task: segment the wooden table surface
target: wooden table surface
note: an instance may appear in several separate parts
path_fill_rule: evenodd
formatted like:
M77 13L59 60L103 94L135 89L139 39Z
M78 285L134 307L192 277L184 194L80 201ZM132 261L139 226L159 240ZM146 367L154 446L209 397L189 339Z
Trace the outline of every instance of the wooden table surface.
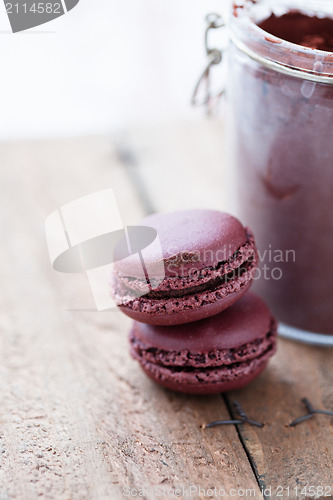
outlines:
M333 418L319 415L292 429L287 425L305 412L300 399L305 396L318 408L333 410L333 383L332 350L303 345L280 339L277 354L262 375L245 389L225 395L202 397L181 395L162 389L147 378L129 355L127 341L130 320L118 311L96 312L85 275L56 273L51 267L44 237L44 222L48 214L65 203L107 187L114 189L125 224L137 223L146 212L192 207L223 208L228 191L223 166L223 129L219 123L206 122L179 126L163 126L100 137L0 144L0 195L2 239L1 246L0 389L0 500L41 498L65 500L117 499L141 494L141 498L198 498L208 495L226 498L333 498ZM234 416L232 402L238 400L251 418L265 423L263 429L244 424L204 429L205 423Z

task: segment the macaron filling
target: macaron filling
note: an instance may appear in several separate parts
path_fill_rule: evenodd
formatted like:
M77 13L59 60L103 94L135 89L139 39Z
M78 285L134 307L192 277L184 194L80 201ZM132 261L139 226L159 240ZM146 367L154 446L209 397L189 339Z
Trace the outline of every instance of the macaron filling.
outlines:
M221 349L198 353L192 353L186 350L178 351L168 351L146 345L136 337L132 330L130 337L131 352L134 358L148 362L176 369L177 366L190 369L195 368L208 368L247 362L272 350L273 344L275 344L275 327L273 321L271 329L264 337L260 338L236 348Z
M253 235L247 229L247 241L226 261L221 261L215 266L208 266L201 268L192 268L192 272L185 271L175 276L166 276L162 283L155 287L153 279L145 281L116 270L113 276L112 290L116 303L136 311L145 312L177 311L177 299L182 298L181 308L189 309L202 304L212 303L240 289L251 281L256 267L256 253ZM147 287L147 281L150 286L150 291L139 297L136 295ZM165 265L170 267L171 258Z
M198 383L204 388L205 384L210 386L214 384L221 385L224 381L227 385L237 380L240 382L255 373L257 374L264 369L270 357L274 352L270 351L263 355L248 362L234 364L229 366L225 365L204 370L194 368L186 370L162 366L158 366L152 363L144 362L141 365L144 371L155 380L160 379L162 383L171 383L177 385L187 386L188 390L192 386L197 389Z
M167 351L146 346L143 342L137 339L133 331L130 335L131 354L134 359L138 360L144 371L154 379L161 380L161 383L172 383L196 387L199 384L212 384L231 383L239 381L259 372L264 369L269 359L274 353L276 349L276 322L272 319L270 331L264 337L235 348L198 353L192 353L188 351Z

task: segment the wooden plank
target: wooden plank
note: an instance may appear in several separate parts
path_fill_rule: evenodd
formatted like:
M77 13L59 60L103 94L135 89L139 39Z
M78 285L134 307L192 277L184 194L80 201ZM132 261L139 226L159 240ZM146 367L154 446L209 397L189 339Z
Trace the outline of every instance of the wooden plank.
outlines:
M311 485L318 497L321 490L333 496L333 434L332 419L320 415L294 428L287 427L291 421L306 412L300 401L305 395L316 407L333 410L333 389L332 350L303 345L280 339L278 353L262 376L247 388L227 396L229 408L233 399L238 399L253 419L267 422L263 429L243 425L239 427L239 434L262 488L272 488L272 498L277 497L278 487L283 488L281 496L287 497L289 487L290 498L301 498L301 491L311 498ZM141 174L146 183L157 210L181 209L192 207L216 208L233 212L235 201L230 190L228 195L229 180L224 161L223 127L219 121L187 127L174 127L161 126L145 133L134 131L130 139L133 149L133 155L138 157ZM213 431L217 437L223 430L216 427Z
M230 400L237 399L252 418L266 422L263 429L245 425L240 426L240 433L244 444L250 456L262 488L271 488L274 494L280 489L286 498L289 490L291 498L317 498L327 496L333 498L333 417L317 415L295 427L289 428L290 422L307 413L301 399L306 396L315 408L333 410L333 383L332 350L299 344L280 338L278 349L278 353L272 361L268 370L248 388L233 393L229 396Z
M201 428L202 424L229 414L221 397L196 398L174 394L157 386L146 377L128 354L127 335L131 321L118 311L95 313L87 282L82 276L57 273L51 269L44 238L44 220L49 213L64 203L103 188L113 187L126 225L137 222L143 214L142 206L123 166L118 159L118 152L107 138L76 139L0 145L1 171L0 219L3 232L0 267L2 282L0 296L2 313L0 317L0 444L1 448L0 481L0 499L32 500L39 497L61 500L123 498L126 488L179 487L224 488L227 494L231 488L255 489L256 499L261 497L254 474L234 428L229 426L214 433ZM156 498L152 491L147 491L145 498Z

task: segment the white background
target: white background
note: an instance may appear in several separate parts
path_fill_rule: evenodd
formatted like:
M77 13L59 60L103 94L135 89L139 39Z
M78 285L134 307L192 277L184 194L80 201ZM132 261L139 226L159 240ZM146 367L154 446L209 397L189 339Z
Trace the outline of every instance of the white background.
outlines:
M26 32L12 34L3 2L0 6L1 86L0 99L0 139L28 138L103 133L134 125L188 119L192 120L203 113L190 108L190 97L197 78L205 62L203 42L205 14L211 11L221 12L229 0L80 0L79 4L70 12L54 21Z

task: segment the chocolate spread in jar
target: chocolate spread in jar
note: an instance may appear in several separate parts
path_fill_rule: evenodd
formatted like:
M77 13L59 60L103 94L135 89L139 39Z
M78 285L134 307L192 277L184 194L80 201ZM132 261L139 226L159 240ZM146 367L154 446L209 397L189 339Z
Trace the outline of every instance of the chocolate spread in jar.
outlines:
M230 90L234 116L234 149L239 177L241 211L243 219L254 231L262 262L261 277L256 284L257 289L270 304L278 319L290 325L315 332L333 334L333 85L311 81L287 75L251 60L233 46ZM333 52L333 19L307 15L298 11L292 10L279 18L273 14L259 25L266 33L303 46ZM287 64L293 66L292 54Z
M320 50L333 52L333 19L307 15L299 11L291 11L279 17L273 13L269 18L258 24L265 31L277 37L295 44Z

